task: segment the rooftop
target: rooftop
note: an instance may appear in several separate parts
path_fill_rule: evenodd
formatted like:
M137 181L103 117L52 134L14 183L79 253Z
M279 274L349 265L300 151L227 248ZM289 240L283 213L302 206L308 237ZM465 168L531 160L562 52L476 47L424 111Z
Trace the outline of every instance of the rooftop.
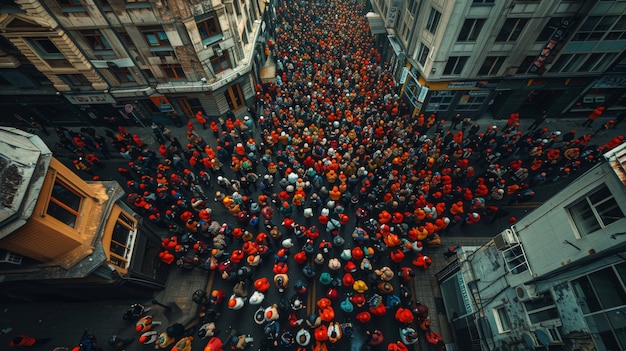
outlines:
M53 153L39 137L16 128L0 127L0 239L8 235L25 224L30 217L40 192Z

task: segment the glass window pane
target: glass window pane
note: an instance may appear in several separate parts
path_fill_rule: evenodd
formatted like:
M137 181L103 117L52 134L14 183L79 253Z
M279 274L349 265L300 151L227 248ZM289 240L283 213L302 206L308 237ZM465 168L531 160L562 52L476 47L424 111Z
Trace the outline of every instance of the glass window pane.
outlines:
M612 197L612 195L610 191L607 186L603 186L589 196L589 198L592 204L596 204L610 197Z
M613 30L617 31L618 30L626 30L626 15L624 15L620 17L620 18L617 22L612 29Z
M537 312L532 313L529 313L529 317L531 324L535 324L555 319L559 319L559 315L557 310L554 306L554 308L551 308Z
M52 197L53 197L70 208L78 212L80 208L81 197L77 195L71 191L61 184L57 182L53 185Z
M598 347L598 349L607 350L620 350L618 343L614 336L612 332L609 324L604 314L598 314L594 315L585 317L588 327L590 328L591 334L594 338L594 340Z
M602 55L601 53L597 53L590 55L588 59L583 63L579 69L579 71L584 72L588 72L592 69L591 68L598 60Z
M589 281L587 275L576 280L572 281L573 290L576 296L579 300L579 306L581 306L582 312L586 314L599 311L601 308L599 301Z
M595 28L596 24L600 21L602 17L600 16L592 16L587 18L587 19L579 29L579 31L591 31Z
M618 275L621 277L622 281L626 283L626 261L625 263L621 263L617 265L614 266L616 270Z
M592 284L598 296L603 296L600 302L604 310L605 309L620 306L626 304L626 293L615 273L613 269L610 267L589 275Z
M601 227L596 218L591 208L585 199L570 208L570 213L575 224L581 235L585 235L600 229Z
M159 42L154 33L146 33L146 38L150 46L159 46Z
M596 207L596 209L599 215L603 225L606 226L625 217L621 210L619 206L613 198L611 199Z
M112 240L125 246L127 243L129 235L129 229L125 227L125 226L118 222L116 222L112 235Z
M622 348L626 347L626 308L610 311L606 313L607 318Z
M510 331L511 329L511 323L507 312L505 308L503 307L497 309L498 317L500 324L502 328L502 332Z
M76 215L70 212L59 205L51 201L48 205L47 214L55 218L70 227L74 228L76 223L77 217Z
M125 257L126 248L114 242L111 242L110 248L111 252L116 254L122 257Z
M617 20L619 16L604 16L598 24L595 29L595 31L608 31Z

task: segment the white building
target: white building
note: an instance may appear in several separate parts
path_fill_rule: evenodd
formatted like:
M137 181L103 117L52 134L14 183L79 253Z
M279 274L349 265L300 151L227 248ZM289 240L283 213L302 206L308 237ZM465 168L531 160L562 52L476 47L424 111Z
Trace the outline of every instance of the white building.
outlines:
M472 345L471 350L526 350L550 346L550 350L626 350L626 215L626 142L606 154L603 160L542 205L482 247L464 247L455 262L437 274L445 304L447 317L451 324L457 345ZM470 350L461 346L459 350Z
M447 119L458 112L469 117L477 117L484 113L490 113L497 117L506 118L513 112L520 112L522 118L533 118L544 110L552 117L574 113L587 114L601 103L616 110L626 109L626 55L626 2L612 0L372 0L372 11L368 14L373 34L378 35L380 46L387 46L392 56L397 82L403 85L405 101L413 108L414 113L437 113Z

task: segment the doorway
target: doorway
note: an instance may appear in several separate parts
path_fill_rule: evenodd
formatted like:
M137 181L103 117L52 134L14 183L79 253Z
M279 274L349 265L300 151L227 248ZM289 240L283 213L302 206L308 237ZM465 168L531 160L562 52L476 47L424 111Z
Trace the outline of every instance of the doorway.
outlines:
M240 85L237 83L230 86L224 93L224 95L231 111L234 111L245 105L244 104L245 102L243 95Z

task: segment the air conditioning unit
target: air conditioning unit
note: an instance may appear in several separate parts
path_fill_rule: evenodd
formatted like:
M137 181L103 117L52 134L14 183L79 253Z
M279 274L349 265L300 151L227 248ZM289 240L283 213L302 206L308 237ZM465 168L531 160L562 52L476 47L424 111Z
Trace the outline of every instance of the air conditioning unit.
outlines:
M16 265L20 265L22 262L22 256L19 255L12 252L7 251L3 250L0 250L0 263L7 263Z
M507 229L502 232L503 238L509 245L513 245L519 243L518 239L514 232L510 229Z
M506 229L495 237L494 238L494 242L497 249L501 251L509 248L519 243L518 239L514 232L510 229Z
M517 299L521 302L533 300L539 297L536 291L534 286L530 285L521 284L516 287L515 290L516 295Z

